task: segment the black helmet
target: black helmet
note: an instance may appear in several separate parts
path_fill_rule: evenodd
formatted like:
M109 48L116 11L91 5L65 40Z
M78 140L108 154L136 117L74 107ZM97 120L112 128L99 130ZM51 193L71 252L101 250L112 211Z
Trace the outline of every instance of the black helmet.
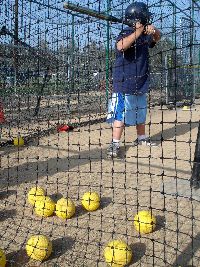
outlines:
M146 4L142 2L134 2L127 7L125 11L125 22L129 24L135 24L138 20L141 24L145 25L149 23L151 23L151 19L152 15L148 10L148 8Z

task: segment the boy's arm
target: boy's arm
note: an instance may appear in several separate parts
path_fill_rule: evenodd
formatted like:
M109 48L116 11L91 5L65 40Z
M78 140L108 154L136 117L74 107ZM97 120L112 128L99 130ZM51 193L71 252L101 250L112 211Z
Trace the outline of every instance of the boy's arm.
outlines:
M120 51L124 51L131 47L131 46L138 38L143 32L144 31L144 27L141 23L137 22L135 26L135 31L133 33L128 36L123 38L117 42L117 49Z

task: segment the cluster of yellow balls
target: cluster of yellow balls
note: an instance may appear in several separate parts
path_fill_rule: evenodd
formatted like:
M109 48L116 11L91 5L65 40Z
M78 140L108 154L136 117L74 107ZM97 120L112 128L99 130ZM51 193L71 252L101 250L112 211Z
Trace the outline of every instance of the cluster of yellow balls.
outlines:
M50 216L55 212L56 215L60 218L64 219L68 219L72 217L75 213L75 205L73 201L69 198L62 198L57 201L57 203L54 202L50 197L45 194L45 190L43 188L39 187L34 187L29 191L28 196L28 200L31 205L33 205L35 213L40 216L46 217ZM86 192L83 196L81 201L82 205L86 210L90 211L94 211L98 209L100 205L100 199L99 195L95 192Z
M33 205L35 213L36 214L43 217L47 217L53 215L54 211L59 218L68 219L72 217L75 213L75 205L73 201L69 198L63 198L59 199L56 204L49 196L46 196L44 189L38 186L31 189L28 193L28 200L31 205ZM35 235L30 238L27 243L26 248L27 254L31 259L42 261L47 259L51 255L52 249L52 243L50 239L46 236L42 235ZM81 202L83 207L88 211L94 211L98 209L100 205L100 198L97 192L86 192L82 197Z
M67 198L63 198L59 199L56 204L49 196L46 196L44 189L38 186L31 189L28 194L28 200L31 205L33 205L36 214L40 216L46 217L51 216L54 212L60 218L64 219L68 219L72 217L75 213L75 204L71 199ZM107 264L112 267L123 267L127 265L131 262L132 258L132 250L128 244L121 240L113 240L108 243L104 250L104 257ZM43 261L47 259L51 255L52 251L52 242L47 236L43 235L35 235L31 236L26 245L26 251L28 256L34 260ZM134 218L134 224L135 228L139 233L143 234L147 234L153 232L156 226L156 219L151 212L147 211L139 211ZM86 210L90 211L94 211L98 209L100 205L100 198L97 192L86 192L83 196L81 200L82 205ZM0 248L0 267L5 267L6 263L6 257L3 251Z

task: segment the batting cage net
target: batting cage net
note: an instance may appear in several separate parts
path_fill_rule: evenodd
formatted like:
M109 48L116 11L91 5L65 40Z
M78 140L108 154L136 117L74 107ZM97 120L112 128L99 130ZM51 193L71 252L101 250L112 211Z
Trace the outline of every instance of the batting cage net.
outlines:
M109 101L113 91L113 67L116 55L116 39L120 32L127 26L124 19L126 7L133 1L111 0L74 0L70 2L62 0L0 0L0 9L0 138L0 189L0 267L4 266L99 267L107 266L118 267L128 266L157 267L165 266L198 267L200 260L200 211L199 207L200 155L199 97L200 93L200 5L198 0L149 0L145 2L153 15L152 23L161 33L161 39L153 48L149 49L150 83L147 101L146 134L154 141L154 146L148 146L132 143L137 137L135 127L125 127L123 132L117 157L107 157L107 152L112 140L113 126L106 122Z

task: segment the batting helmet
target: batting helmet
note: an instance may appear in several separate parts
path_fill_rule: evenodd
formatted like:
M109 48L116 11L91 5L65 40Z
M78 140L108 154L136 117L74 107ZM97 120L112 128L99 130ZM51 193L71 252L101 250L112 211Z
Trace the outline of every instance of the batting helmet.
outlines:
M150 24L151 22L152 13L150 13L146 4L142 2L134 2L127 7L125 11L125 22L127 22L129 24L135 24L138 20L142 25Z

